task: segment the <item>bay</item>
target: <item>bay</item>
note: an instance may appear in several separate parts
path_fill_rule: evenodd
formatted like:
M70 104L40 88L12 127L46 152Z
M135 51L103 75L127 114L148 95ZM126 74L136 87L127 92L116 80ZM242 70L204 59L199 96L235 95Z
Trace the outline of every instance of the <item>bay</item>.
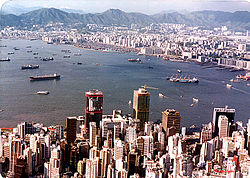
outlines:
M104 114L112 114L112 109L122 109L124 114L132 113L132 107L128 103L133 97L133 90L138 89L140 86L145 85L158 88L158 90L148 89L151 94L150 103L150 120L155 121L161 119L162 112L166 109L175 109L179 111L181 115L181 125L186 126L195 125L200 126L205 123L212 121L213 107L227 107L236 109L236 119L246 123L249 117L250 95L250 88L245 81L238 83L232 83L233 89L226 88L226 84L237 75L245 72L230 72L226 70L217 70L214 68L202 69L201 66L193 63L180 63L162 60L162 58L138 56L133 53L124 53L126 54L97 52L63 45L47 44L38 40L34 41L24 40L1 40L0 45L7 45L7 47L0 48L0 58L10 56L11 62L0 62L0 111L0 127L13 127L22 121L35 122L41 122L46 125L65 124L66 117L73 116L84 115L84 105L85 101L84 92L93 89L98 89L104 92ZM188 84L168 82L165 77L176 73L179 68L183 71L182 75L186 76L198 77L200 84ZM44 81L30 82L28 77L36 75L52 74L56 72L62 76L60 80L54 81ZM20 67L27 64L39 64L41 68L34 70L21 70ZM49 61L45 62L39 59L34 58L33 52L38 52L38 57L54 57L54 61ZM143 64L132 63L128 62L128 58L139 58L142 60ZM60 51L63 49L69 49L71 58L62 58L65 54ZM41 90L48 90L51 94L44 96L34 94ZM200 102L191 107L192 98L198 98ZM160 98L158 93L162 93L166 97ZM73 53L81 53L81 56L74 56ZM9 51L14 51L14 55L8 55ZM20 48L20 50L13 50L14 47ZM27 50L32 50L32 53L27 53ZM76 65L80 61L83 65ZM30 45L32 48L25 48Z

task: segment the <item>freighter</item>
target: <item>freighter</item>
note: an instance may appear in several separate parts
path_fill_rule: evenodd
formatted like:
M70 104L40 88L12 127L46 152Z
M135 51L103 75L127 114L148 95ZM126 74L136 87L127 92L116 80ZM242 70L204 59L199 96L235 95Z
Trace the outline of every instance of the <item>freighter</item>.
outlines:
M129 62L138 62L142 61L138 58L136 59L128 59Z
M30 81L34 81L45 80L49 80L60 79L60 74L59 76L56 72L55 74L48 75L38 76L39 75L31 77L30 76Z
M10 58L6 57L8 58L4 58L0 59L1 62L8 61L10 61Z
M39 68L39 65L25 65L21 67L22 70L29 69L35 69Z
M52 57L46 57L41 60L46 61L50 61L55 59Z

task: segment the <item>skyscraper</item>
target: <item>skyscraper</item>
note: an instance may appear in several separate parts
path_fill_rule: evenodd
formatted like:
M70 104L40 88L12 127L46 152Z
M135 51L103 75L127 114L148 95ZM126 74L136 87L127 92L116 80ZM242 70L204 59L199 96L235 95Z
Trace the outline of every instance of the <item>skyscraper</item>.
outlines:
M87 92L85 92L86 101L85 108L85 131L87 131L87 127L89 127L89 122L96 122L96 125L98 129L100 125L100 121L102 120L103 104L103 92L102 92L98 90L91 90Z
M91 146L97 146L96 133L96 122L90 122L89 125L89 141Z
M218 119L220 115L225 115L228 119L229 126L230 124L231 126L234 122L235 113L235 109L228 109L228 108L226 105L225 108L214 108L213 117L213 121L215 128L214 132L214 136L218 136L219 131L218 124Z
M77 122L77 118L75 117L68 117L66 120L66 131L67 129L66 139L68 144L73 143L74 143L74 142L76 138L76 132Z
M142 130L144 129L144 125L149 119L149 111L150 97L150 93L146 92L148 91L142 88L139 88L139 90L134 90L133 103L133 117L140 120L140 130Z
M226 116L222 115L220 115L218 119L219 136L220 138L225 137L229 136L228 135L228 118Z
M178 111L177 111L173 109L166 109L162 114L162 123L164 131L167 133L167 136L170 136L180 132L180 123L181 117ZM169 130L172 129L172 127L174 131L175 129L174 133L169 134Z

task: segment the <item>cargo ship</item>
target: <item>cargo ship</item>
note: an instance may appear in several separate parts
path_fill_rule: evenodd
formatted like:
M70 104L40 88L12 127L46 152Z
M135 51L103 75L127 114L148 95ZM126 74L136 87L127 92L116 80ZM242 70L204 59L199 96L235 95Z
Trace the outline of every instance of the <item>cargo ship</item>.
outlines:
M70 58L70 55L64 55L63 58Z
M49 93L49 91L38 91L37 94L40 95L48 95Z
M167 77L166 80L168 80L172 82L188 83L199 83L199 80L195 77L192 78L192 80L189 76L188 78L184 77L182 79L181 75L180 77L176 76L177 77L172 76L171 77Z
M38 76L39 75L31 77L30 76L30 81L36 81L45 80L49 80L60 79L60 74L59 76L56 72L55 74L48 75Z
M50 61L55 59L52 57L46 57L41 60L46 61Z
M6 57L8 58L4 58L0 59L0 62L10 61L10 58Z
M35 69L39 68L39 65L25 65L21 67L22 70L29 69Z
M138 58L136 59L128 59L129 62L140 62L142 61Z

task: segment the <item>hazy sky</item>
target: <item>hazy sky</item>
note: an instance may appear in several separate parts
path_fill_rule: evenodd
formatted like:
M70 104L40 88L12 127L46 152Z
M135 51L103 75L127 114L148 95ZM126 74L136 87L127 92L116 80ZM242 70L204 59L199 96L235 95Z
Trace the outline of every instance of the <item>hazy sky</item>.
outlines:
M102 12L108 9L113 8L117 8L123 10L127 12L140 12L148 14L152 14L167 10L185 10L189 11L206 10L219 10L230 11L245 10L250 11L250 0L12 0L6 2L6 5L17 6L31 7L36 6L49 7L62 8L79 9L85 12ZM2 2L7 0L0 0Z

